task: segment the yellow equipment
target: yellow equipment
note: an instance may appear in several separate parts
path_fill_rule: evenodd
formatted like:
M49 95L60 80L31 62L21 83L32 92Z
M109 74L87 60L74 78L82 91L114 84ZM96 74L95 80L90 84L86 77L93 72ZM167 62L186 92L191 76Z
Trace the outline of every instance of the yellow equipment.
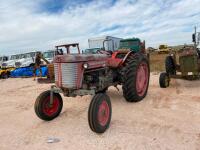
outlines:
M5 79L9 77L10 76L10 72L14 70L16 68L12 67L9 67L11 68L1 68L0 71L0 78Z
M170 48L166 45L160 45L158 51L159 54L163 53L168 54L170 52Z

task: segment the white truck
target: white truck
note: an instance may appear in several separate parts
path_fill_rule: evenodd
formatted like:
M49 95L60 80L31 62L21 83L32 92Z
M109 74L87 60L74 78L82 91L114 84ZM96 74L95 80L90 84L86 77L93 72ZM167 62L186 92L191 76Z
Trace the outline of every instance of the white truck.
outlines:
M20 60L20 54L16 54L18 55L11 55L9 60L2 63L2 67L5 68L15 67L15 63L19 58Z
M9 57L7 56L0 56L0 69L2 66L3 62L8 61Z
M42 53L43 55L44 60L45 59L50 63L54 62L53 61L53 57L54 58L56 54L56 50L49 50ZM44 64L44 61L41 62Z
M22 67L28 67L34 65L36 54L36 52L28 52L30 53L20 54L20 59L18 59L15 63L15 67L19 68Z
M110 36L104 36L102 37L92 38L88 39L89 49L97 48L101 48L101 49L105 48L105 50L113 51L118 49L119 47L120 40L123 38L119 38Z
M35 63L35 59L37 52L31 52L23 54L20 55L20 59L18 59L15 63L15 67L19 68L22 67L26 67L33 66ZM42 53L43 54L43 58L47 60L50 63L52 63L56 51L54 50L49 50ZM45 64L45 62L42 58L42 64Z

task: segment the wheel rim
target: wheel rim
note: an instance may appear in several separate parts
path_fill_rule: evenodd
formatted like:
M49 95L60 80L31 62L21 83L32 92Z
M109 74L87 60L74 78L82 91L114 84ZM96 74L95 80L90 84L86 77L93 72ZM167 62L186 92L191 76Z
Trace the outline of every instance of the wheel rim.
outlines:
M136 87L137 93L139 96L143 96L147 88L148 80L148 76L149 72L148 71L148 67L146 63L141 63L138 68L137 72L136 83Z
M98 115L98 119L99 123L101 126L105 126L107 123L109 119L110 110L108 105L106 101L104 100L99 106Z
M50 101L50 96L49 96L44 100L43 107L43 112L48 116L52 116L57 113L57 112L59 108L60 103L58 98L54 95L53 99L53 103L51 106Z

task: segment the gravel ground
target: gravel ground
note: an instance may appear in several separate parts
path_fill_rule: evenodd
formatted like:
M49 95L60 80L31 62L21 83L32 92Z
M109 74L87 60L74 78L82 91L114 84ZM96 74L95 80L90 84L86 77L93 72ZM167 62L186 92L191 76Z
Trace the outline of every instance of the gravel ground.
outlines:
M88 125L87 113L89 104L92 96L77 97L75 98L64 98L64 106L61 115L57 118L50 122L46 122L39 119L34 112L34 103L37 96L43 91L49 89L50 85L46 84L39 84L31 79L16 79L0 80L0 150L64 150L68 149L73 150L84 149L105 150L122 150L126 149L135 150L183 150L200 150L200 81L173 80L169 88L165 89L159 88L158 81L158 74L151 74L151 80L147 97L142 101L138 103L129 103L125 101L122 95L121 86L119 92L113 87L109 88L108 94L112 101L113 113L110 128L104 134L100 135L93 133L90 129ZM60 140L55 143L47 143L47 138L56 138Z

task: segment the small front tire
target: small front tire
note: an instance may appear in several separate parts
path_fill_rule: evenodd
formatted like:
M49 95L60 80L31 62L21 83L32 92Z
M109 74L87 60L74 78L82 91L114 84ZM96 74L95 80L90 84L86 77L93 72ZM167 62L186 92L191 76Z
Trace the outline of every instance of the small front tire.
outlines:
M102 93L97 93L93 98L90 104L88 114L88 119L89 125L92 131L98 133L104 133L109 126L110 124L112 112L111 102L109 97L106 94Z
M49 90L47 91L46 91L40 94L37 98L34 106L36 115L41 119L47 121L53 120L55 118L59 115L62 110L63 105L63 101L61 95L57 93L53 93L53 104L50 104L50 95L51 91Z
M159 83L161 88L165 88L169 87L169 84L170 80L169 76L166 72L162 72L160 75L159 79Z

